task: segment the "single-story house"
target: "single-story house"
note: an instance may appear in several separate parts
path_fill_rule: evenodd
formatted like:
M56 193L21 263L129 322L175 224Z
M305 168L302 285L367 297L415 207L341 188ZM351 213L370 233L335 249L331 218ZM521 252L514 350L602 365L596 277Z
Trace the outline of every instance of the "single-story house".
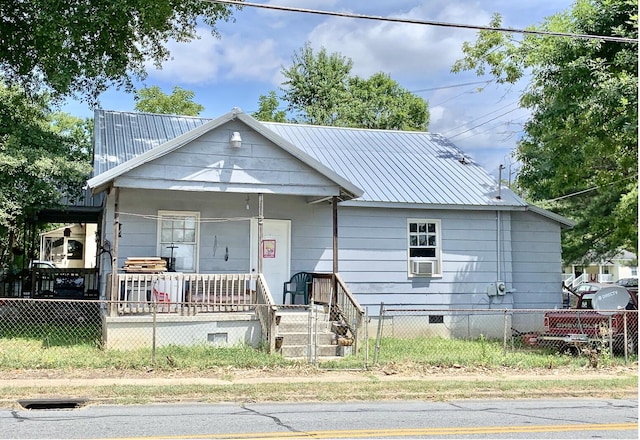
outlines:
M434 133L313 126L300 124L261 122L236 108L217 119L101 110L95 112L94 175L87 184L94 194L106 193L99 230L101 255L99 266L104 299L149 301L148 293L136 296L131 278L139 268L147 277L167 267L180 277L181 287L169 295L172 302L205 301L210 291L198 277L211 274L247 276L241 289L234 290L232 295L252 294L248 301L260 303L255 290L267 292L275 305L283 304L283 285L295 272L310 272L320 279L337 275L338 284L359 310L366 308L371 316L377 315L380 304L439 309L535 309L559 307L562 303L561 229L572 227L571 220L529 204L502 185L446 138ZM316 300L337 304L336 292L323 298L314 284ZM160 266L154 268L153 259L162 258ZM120 308L113 322L128 309Z

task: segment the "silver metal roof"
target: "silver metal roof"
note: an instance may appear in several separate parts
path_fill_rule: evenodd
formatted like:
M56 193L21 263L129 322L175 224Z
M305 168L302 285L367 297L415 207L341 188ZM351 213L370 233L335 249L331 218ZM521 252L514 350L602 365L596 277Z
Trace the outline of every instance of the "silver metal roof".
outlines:
M501 189L501 198L497 199L497 184L494 178L480 166L465 156L461 150L441 135L425 132L410 132L313 126L298 124L260 123L365 192L357 201L371 203L456 206L506 206L527 207L526 203L506 188ZM95 148L94 177L151 149L206 123L212 119L179 116L97 110L95 116Z

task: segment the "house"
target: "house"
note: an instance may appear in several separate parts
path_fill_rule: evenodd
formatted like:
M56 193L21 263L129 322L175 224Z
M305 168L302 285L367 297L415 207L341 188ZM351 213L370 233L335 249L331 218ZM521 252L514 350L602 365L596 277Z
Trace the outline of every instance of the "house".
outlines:
M566 284L575 287L581 283L588 282L611 283L623 278L638 278L637 256L633 253L625 250L622 250L610 258L602 259L591 259L591 261L568 265L564 267L563 279Z
M140 288L141 280L126 272L128 258L148 265L128 264L154 274L153 259L161 259L173 272L163 274L169 284L179 278L179 286L167 296L174 304L184 301L213 301L220 311L219 297L230 294L242 301L282 304L282 286L295 272L308 271L333 293L323 301L346 307L335 295L339 289L357 310L368 309L371 316L377 315L381 303L437 309L478 309L548 308L562 305L560 230L574 225L570 220L526 203L507 188L500 187L490 175L442 135L431 133L360 129L260 122L236 108L216 119L97 110L95 116L94 177L87 183L93 194L106 194L99 230L101 254L100 267L103 296L107 299L149 301L149 286ZM254 341L257 333L273 330L271 320L256 322L247 317L254 327L241 337ZM240 287L217 290L215 301L206 283L224 285L223 275L239 279ZM111 316L111 326L121 322L128 309L121 308ZM315 299L322 300L320 284L314 284ZM208 331L207 338L214 340L217 333ZM332 274L338 274L331 290Z

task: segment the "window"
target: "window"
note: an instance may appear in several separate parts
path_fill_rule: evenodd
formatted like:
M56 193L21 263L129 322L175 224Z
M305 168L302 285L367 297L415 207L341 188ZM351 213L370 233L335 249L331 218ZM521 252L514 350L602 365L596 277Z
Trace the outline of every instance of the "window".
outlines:
M408 236L409 274L412 276L437 276L441 275L441 251L440 220L408 219Z
M186 212L160 211L159 216L158 251L159 255L167 260L168 268L180 272L195 272L197 267L199 227L199 213L195 212Z

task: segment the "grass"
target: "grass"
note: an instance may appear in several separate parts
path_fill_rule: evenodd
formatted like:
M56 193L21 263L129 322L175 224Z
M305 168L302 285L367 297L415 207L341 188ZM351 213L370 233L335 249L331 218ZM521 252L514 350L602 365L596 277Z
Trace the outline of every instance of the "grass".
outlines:
M173 345L159 347L154 354L150 348L130 350L102 350L100 344L100 327L92 324L43 324L6 328L0 325L0 369L41 369L106 368L124 370L145 370L151 368L162 370L204 370L216 367L230 367L244 369L272 367L292 367L299 363L246 346L220 347L206 344L186 347ZM378 366L404 364L447 368L463 366L470 367L527 369L594 366L593 359L586 356L568 356L549 349L533 349L527 346L508 346L505 352L502 341L489 340L483 337L471 340L417 337L412 339L381 338L377 357L375 353L375 340L370 339L367 351L361 349L356 355L322 363L322 368L341 369L361 369L371 366L375 355ZM598 359L598 365L607 367L624 365L624 358L607 356L604 352ZM637 362L636 355L629 362Z
M8 332L0 326L0 371L7 378L81 378L86 385L64 385L60 387L25 384L13 387L11 379L0 381L0 404L11 404L22 397L43 398L58 396L91 396L92 402L129 403L192 401L210 402L388 400L442 400L476 398L497 398L586 397L623 398L637 395L638 383L637 373L620 358L604 356L597 369L587 356L571 356L523 346L505 353L502 342L479 338L475 340L451 340L439 338L421 338L407 339L387 338L381 339L377 365L372 365L376 340L369 340L367 359L362 348L358 354L320 364L320 369L246 346L224 347L201 345L188 347L171 345L157 348L153 363L151 348L126 351L101 349L98 328L80 324L29 326L28 330ZM213 378L229 383L221 385L177 383L169 385L161 383L120 386L117 379L127 377L147 379L162 378ZM115 382L110 386L91 384L91 378L110 378ZM629 361L637 369L637 356ZM547 377L542 380L537 376L542 370ZM458 378L470 374L473 380ZM557 376L549 375L555 369Z

